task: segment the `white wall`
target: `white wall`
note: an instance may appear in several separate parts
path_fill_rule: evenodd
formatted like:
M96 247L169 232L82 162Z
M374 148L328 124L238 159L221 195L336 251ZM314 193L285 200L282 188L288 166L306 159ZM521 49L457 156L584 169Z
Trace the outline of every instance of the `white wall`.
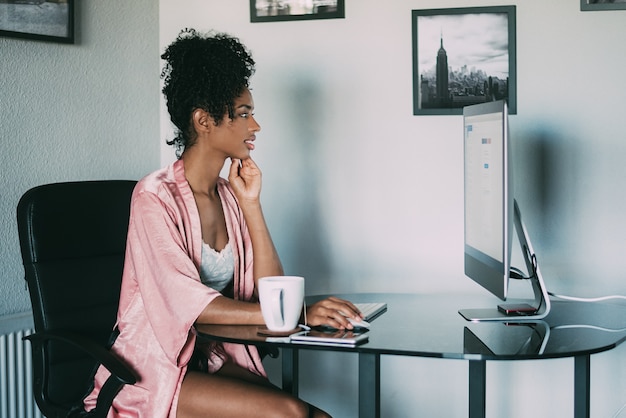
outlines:
M158 3L150 0L128 1L76 1L76 44L68 45L0 37L0 232L0 316L31 310L24 279L15 219L17 202L26 190L40 184L61 181L99 179L137 179L159 167L159 110Z
M222 30L238 36L251 48L259 67L252 81L257 117L262 126L254 156L264 172L264 208L287 272L307 277L307 293L370 292L380 291L485 293L464 277L462 263L462 169L461 116L412 116L411 10L470 6L463 0L346 1L346 19L302 22L249 23L249 1L160 0L160 44L161 50L185 27ZM517 195L548 286L552 292L584 296L626 294L623 215L626 193L621 187L626 173L624 164L626 121L624 117L626 11L580 12L579 0L520 0L506 3L517 5L518 114L510 118L517 159ZM466 414L467 363L446 360L383 358L383 417L460 417ZM573 360L488 364L488 417L559 417L572 415ZM303 357L302 396L327 408L337 417L355 417L354 356L306 353ZM592 357L592 417L610 417L626 400L626 386L622 381L625 347ZM161 142L173 134L161 104ZM172 160L172 151L162 146L162 165ZM471 6L501 5L497 1L475 0Z

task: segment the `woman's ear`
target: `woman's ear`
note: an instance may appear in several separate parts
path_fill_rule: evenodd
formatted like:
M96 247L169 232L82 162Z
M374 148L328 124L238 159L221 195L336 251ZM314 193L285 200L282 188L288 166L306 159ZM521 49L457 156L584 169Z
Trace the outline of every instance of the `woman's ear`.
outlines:
M192 116L193 124L195 129L197 133L203 132L210 133L214 124L213 119L205 110L197 108L193 111Z

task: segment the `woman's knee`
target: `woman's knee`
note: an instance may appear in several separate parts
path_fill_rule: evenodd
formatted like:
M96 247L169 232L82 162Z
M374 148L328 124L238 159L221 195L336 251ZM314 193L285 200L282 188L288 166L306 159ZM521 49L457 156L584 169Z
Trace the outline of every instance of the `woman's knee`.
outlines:
M272 411L270 416L275 417L285 417L304 418L308 418L314 415L310 415L310 409L309 405L305 402L297 398L291 398L291 397L279 402L277 402L272 405L274 410Z
M277 417L284 417L321 418L331 418L331 416L325 412L297 398L290 398L287 402L283 403L281 409L275 412Z
M310 417L317 418L333 418L329 414L322 410L317 408L317 407L310 405L309 406L310 410L309 415Z

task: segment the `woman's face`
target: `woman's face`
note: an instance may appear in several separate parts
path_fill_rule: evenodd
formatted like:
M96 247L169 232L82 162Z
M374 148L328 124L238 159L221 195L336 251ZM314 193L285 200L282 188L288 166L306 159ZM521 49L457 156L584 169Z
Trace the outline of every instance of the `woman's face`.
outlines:
M235 99L234 106L234 116L231 120L227 114L219 125L214 127L215 138L214 142L214 146L224 152L226 157L241 159L245 159L250 157L250 152L255 149L254 142L257 136L254 134L260 130L260 126L253 117L254 103L250 92L247 88L240 97Z

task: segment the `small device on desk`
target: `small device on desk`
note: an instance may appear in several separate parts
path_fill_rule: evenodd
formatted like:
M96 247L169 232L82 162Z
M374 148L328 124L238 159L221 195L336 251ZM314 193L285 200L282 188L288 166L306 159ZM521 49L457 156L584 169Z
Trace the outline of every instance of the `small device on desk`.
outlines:
M350 330L315 329L314 329L310 329L293 334L290 337L290 342L298 344L321 345L332 346L353 347L368 340L367 330L360 331Z

